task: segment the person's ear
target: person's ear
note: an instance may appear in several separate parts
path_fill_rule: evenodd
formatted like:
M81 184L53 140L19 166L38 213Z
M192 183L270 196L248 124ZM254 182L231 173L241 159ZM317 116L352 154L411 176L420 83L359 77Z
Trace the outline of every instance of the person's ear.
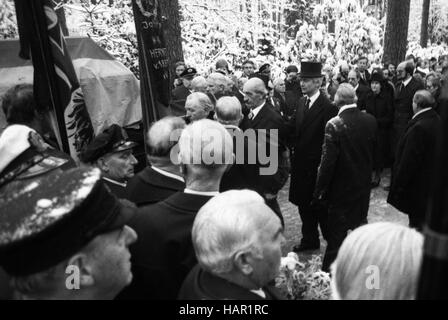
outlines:
M70 258L68 262L68 266L70 266L75 269L79 276L79 283L81 287L87 287L95 285L95 280L92 267L89 263L89 260L86 254L82 253L78 253Z
M240 251L235 255L234 260L234 264L237 270L246 276L250 276L253 272L253 268L251 264L252 258L252 256L250 252L246 251Z
M104 157L100 157L96 162L97 166L104 172L108 172L109 170L106 159Z

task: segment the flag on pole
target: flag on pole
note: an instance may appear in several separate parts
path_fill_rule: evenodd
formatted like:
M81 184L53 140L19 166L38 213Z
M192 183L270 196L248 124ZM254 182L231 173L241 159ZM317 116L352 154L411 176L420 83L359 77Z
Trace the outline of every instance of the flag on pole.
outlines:
M59 24L57 15L54 10L55 2L51 0L15 0L16 12L21 44L20 57L32 59L34 70L34 92L38 105L49 111L51 123L61 149L77 160L79 152L94 138L94 132L90 117L85 104L83 94L79 84L71 58L68 52L63 33Z

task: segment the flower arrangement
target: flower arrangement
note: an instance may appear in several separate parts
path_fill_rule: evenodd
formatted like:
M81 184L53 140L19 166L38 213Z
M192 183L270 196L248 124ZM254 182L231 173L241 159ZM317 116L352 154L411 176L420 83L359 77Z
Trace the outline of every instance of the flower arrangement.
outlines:
M288 299L293 300L329 300L331 296L330 277L328 273L321 271L321 257L317 255L313 255L311 259L306 263L300 262L298 255L291 251L287 256L281 259L280 273L276 280L276 286L281 292L285 294Z

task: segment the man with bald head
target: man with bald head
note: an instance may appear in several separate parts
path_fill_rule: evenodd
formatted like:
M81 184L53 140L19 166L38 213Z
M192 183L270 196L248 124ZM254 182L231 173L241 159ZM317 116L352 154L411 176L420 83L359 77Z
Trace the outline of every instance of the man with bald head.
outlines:
M223 126L215 121L204 119L189 124L181 133L178 144L178 158L171 160L179 163L186 185L185 189L174 194L163 201L153 205L140 208L135 218L130 223L137 233L139 240L138 244L131 247L132 259L132 268L134 279L130 286L122 293L121 298L146 299L175 299L182 283L188 273L196 263L196 259L191 240L191 230L195 216L199 210L206 202L219 193L220 182L224 173L234 161L232 137Z
M239 137L243 137L243 132L238 126L243 118L242 107L239 101L236 97L222 97L217 102L215 110L215 119L225 127L233 139L233 151L236 156L234 165L224 174L221 182L220 189L221 192L226 190L247 188L253 190L257 190L258 172L258 168L255 163L250 164L248 160L248 153L252 150L256 150L256 146L255 141L248 139L239 139Z
M188 123L196 121L203 119L213 119L214 111L213 112L214 107L212 102L207 94L200 92L194 92L188 96L185 104L186 114L185 118Z
M394 166L390 192L388 198L388 202L401 211L409 215L409 226L422 231L431 183L431 178L434 174L434 163L437 140L441 134L441 119L433 108L435 101L430 92L426 90L420 90L415 93L413 99L412 106L414 114L398 144Z
M359 71L355 70L351 70L348 74L348 82L355 90L357 98L357 105L360 110L365 110L366 106L366 97L367 95L370 91L369 87L360 82L361 76ZM369 77L370 79L370 74Z
M240 124L240 128L245 132L253 132L255 135L255 139L257 147L256 158L256 163L260 168L257 191L265 198L269 206L282 218L281 212L277 200L277 193L285 184L289 174L289 165L287 157L287 149L284 143L283 133L285 124L281 115L274 108L268 99L268 92L263 80L255 77L248 80L245 84L243 88L246 106L250 111ZM269 152L269 158L267 162L262 159L260 150L264 150ZM274 170L267 174L262 173L263 169L268 167Z
M173 163L170 157L173 147L177 144L179 135L174 135L175 131L180 132L186 125L184 121L178 117L166 117L152 124L147 133L147 155L150 165L131 179L128 183L126 188L127 198L138 206L143 206L159 202L167 198L177 192L184 189L185 185L184 180L180 172L180 168L178 164Z
M413 115L412 105L414 96L417 91L424 89L423 85L415 79L413 78L414 66L413 62L409 61L404 61L399 64L396 71L398 81L396 85L394 105L394 115L392 141L392 155L395 155L399 141L406 130L407 125Z
M199 265L192 270L184 282L179 295L179 299L184 300L277 300L283 298L272 284L278 274L281 260L281 245L284 240L282 227L280 221L265 203L262 197L255 192L247 190L231 190L218 195L205 204L198 213L193 224L192 235L193 243Z

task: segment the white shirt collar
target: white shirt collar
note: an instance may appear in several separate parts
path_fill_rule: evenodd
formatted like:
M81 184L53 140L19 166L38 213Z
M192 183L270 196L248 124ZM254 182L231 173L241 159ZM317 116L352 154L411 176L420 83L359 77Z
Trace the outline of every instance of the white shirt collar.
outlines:
M237 126L229 124L224 124L226 125L222 125L227 129L233 129L239 131L243 131Z
M357 87L354 87L355 92L359 87L359 82L356 86Z
M174 174L162 169L157 168L153 166L151 166L152 169L160 174L165 176L179 181L184 182L184 180L181 176Z
M184 189L184 193L197 195L208 196L215 196L219 194L219 191L207 191L209 192L203 191L198 191L186 188Z
M310 97L307 95L310 100L310 103L309 108L311 108L315 102L319 97L320 93L320 90L318 90L314 95Z
M101 178L113 184L118 185L122 187L127 187L125 186L127 185L125 181L124 183L116 181L106 177L103 177Z
M412 77L409 78L409 79L402 82L405 88L407 86L412 79Z
M340 108L338 114L339 115L344 111L350 108L355 108L358 106L355 104L349 104L351 105L346 105Z
M251 110L251 111L253 115L252 121L254 118L255 120L255 118L262 108L266 103L266 100L263 104Z
M414 114L415 115L411 118L413 119L420 114L427 111L431 110L433 108L427 108L423 109Z
M263 298L264 299L266 299L266 293L262 290L264 289L259 289L257 290L249 290L253 293Z

